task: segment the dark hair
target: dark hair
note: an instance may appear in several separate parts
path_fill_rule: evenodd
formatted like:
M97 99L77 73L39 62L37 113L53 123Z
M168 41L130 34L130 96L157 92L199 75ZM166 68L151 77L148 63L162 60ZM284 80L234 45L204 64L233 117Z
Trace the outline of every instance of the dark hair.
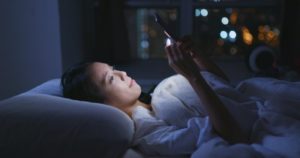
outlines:
M94 63L92 62L82 62L77 64L76 64L71 67L64 72L61 78L61 83L63 90L63 96L72 99L87 101L98 102L103 103L104 98L99 91L96 85L94 84L89 76L88 71L89 66Z

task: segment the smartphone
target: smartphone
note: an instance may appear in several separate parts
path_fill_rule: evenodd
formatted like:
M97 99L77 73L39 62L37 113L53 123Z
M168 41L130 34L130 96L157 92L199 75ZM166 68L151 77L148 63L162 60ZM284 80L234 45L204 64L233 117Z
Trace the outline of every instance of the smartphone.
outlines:
M177 39L174 33L171 32L170 29L168 29L166 24L159 15L158 13L154 13L155 20L163 30L165 35L173 42L175 42Z

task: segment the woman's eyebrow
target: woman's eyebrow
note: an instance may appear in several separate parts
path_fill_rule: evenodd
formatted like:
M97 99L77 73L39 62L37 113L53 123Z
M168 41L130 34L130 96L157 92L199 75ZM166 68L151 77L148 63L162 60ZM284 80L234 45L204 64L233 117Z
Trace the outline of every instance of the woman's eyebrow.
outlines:
M106 71L103 76L102 81L101 79L101 84L104 85L105 84L108 72L109 71Z
M107 70L104 74L104 76L102 80L102 84L104 84L106 82L108 73L110 72L108 71ZM114 70L114 67L113 66L109 66L111 70Z

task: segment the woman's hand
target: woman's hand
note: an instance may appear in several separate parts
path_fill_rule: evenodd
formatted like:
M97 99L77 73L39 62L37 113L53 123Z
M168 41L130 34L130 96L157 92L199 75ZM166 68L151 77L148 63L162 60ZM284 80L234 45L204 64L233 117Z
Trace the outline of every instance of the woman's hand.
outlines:
M190 79L200 74L199 70L190 53L189 54L190 43L182 42L177 42L165 47L165 49L168 59L169 65L178 73L184 76L188 79Z
M206 54L201 52L202 51L197 51L197 50L194 46L191 36L184 36L177 42L181 50L185 52L191 56L194 62L197 66L199 71L207 71L213 73L218 76L223 78L224 80L229 81L229 79L226 74L222 71L222 69L217 66Z
M205 66L203 66L203 61L208 59L204 57L204 54L200 54L198 50L197 52L194 46L194 43L191 37L191 36L186 35L179 39L179 41L177 43L181 50L187 53L191 56L198 68L198 70L203 71L201 70L206 70Z

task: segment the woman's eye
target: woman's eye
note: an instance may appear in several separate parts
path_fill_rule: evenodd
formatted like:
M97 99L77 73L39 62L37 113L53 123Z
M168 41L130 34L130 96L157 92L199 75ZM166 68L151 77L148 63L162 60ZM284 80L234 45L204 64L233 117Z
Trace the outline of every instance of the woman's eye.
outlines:
M111 82L115 79L114 78L112 75L109 79L109 83L113 83Z

